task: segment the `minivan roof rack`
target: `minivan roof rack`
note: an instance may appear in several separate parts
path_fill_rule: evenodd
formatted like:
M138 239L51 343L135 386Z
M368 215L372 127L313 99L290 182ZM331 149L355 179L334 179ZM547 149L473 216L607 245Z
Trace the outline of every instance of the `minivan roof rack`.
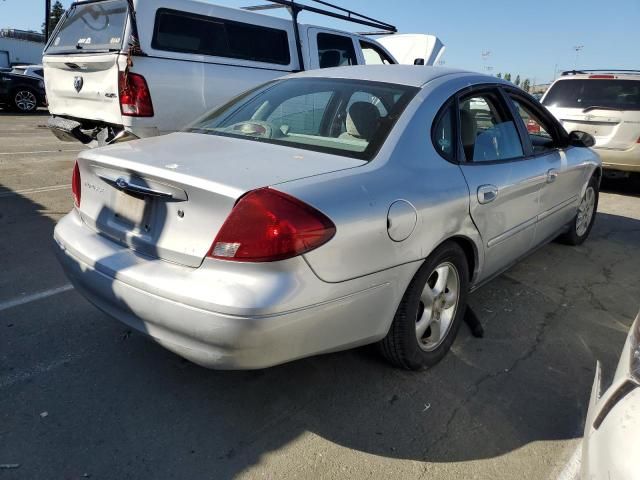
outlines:
M614 74L618 73L625 74L640 74L640 70L611 69L582 69L576 70L563 71L561 75L563 76L583 74L592 73L610 73Z
M333 4L323 0L308 0L332 9L331 10L299 3L294 0L267 0L270 4L245 7L243 9L251 11L258 11L279 8L287 8L291 14L298 53L298 59L301 70L305 70L298 24L298 14L302 11L307 11L318 14L377 29L379 31L371 33L376 35L385 34L394 34L398 31L395 26L388 23Z

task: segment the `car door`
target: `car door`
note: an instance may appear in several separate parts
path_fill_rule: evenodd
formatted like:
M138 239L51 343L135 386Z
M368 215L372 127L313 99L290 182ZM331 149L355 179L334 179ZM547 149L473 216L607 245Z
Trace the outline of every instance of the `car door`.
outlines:
M543 163L546 177L540 192L540 208L536 238L537 244L549 240L573 218L584 178L584 162L567 153L568 137L558 123L541 107L517 90L506 88L505 93L510 102L519 127L525 132L525 151L528 151L529 158Z
M0 101L8 101L7 96L8 98L8 93L10 84L9 77L1 72L0 73Z
M470 214L482 238L485 252L485 264L480 281L503 270L530 250L534 244L539 206L540 189L544 185L547 165L543 159L527 156L522 136L517 126L511 110L498 87L475 87L458 95L456 104L458 121L458 146L459 166L468 184L470 195Z
M308 29L310 69L355 65L359 64L356 52L356 46L354 42L354 38L347 35L342 35L332 31L313 27Z

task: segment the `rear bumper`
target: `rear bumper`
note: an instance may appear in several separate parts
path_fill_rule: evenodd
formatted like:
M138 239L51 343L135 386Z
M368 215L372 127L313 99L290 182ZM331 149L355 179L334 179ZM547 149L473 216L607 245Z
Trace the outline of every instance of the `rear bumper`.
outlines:
M602 160L603 168L628 172L640 172L640 144L635 144L633 147L627 150L615 150L611 149L595 148L595 151L598 153Z
M60 262L73 285L91 302L109 315L150 336L166 348L202 366L223 369L247 369L262 368L316 354L345 349L377 341L386 334L399 300L394 274L411 275L413 268L399 267L399 271L388 274L389 281L378 275L339 284L328 284L318 279L301 257L271 265L253 266L212 260L195 269L141 256L91 231L74 210L60 221L55 230L56 250Z
M55 115L51 115L48 121L48 127L56 137L62 141L66 141L73 142L78 141L92 147L97 146L101 146L133 140L140 138L156 136L160 134L158 130L154 127L128 127L123 125L107 124L93 120L77 119Z

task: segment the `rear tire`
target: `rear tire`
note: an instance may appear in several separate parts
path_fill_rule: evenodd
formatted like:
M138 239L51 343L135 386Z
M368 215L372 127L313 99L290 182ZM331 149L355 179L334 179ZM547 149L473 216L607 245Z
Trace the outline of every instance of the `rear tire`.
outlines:
M564 244L575 246L581 245L588 237L595 222L599 198L599 183L597 177L592 177L588 185L582 198L575 217L569 226L569 230L558 238Z
M15 110L21 113L32 113L36 111L38 106L37 96L34 91L28 88L20 88L12 94L12 105Z
M453 242L447 242L438 248L427 258L410 283L398 308L388 334L379 344L382 354L389 362L398 367L409 370L417 370L434 366L446 355L455 339L465 314L469 282L469 268L465 254L461 247Z

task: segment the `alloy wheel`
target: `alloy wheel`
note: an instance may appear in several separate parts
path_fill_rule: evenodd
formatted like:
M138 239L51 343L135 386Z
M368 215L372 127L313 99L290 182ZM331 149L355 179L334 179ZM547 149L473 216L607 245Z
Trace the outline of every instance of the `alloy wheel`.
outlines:
M26 90L22 90L17 92L15 96L15 103L19 110L26 112L34 111L37 106L37 100L34 94L30 91Z
M579 237L582 237L587 231L592 220L595 209L595 191L592 186L588 186L578 208L578 212L576 222L576 232Z
M415 332L420 348L425 351L433 351L444 341L451 327L457 311L460 295L460 280L458 272L455 266L449 262L445 262L436 267L429 277L421 295L416 320Z

